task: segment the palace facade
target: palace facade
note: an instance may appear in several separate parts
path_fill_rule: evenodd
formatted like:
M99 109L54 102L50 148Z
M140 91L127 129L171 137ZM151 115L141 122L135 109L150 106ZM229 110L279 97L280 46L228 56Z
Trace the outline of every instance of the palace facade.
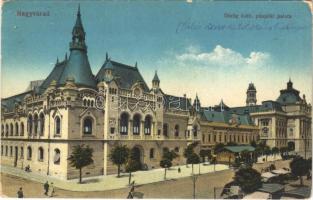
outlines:
M107 54L103 64L96 75L92 73L87 55L87 46L85 42L85 31L82 24L80 9L78 10L76 22L72 31L72 39L69 45L70 54L60 61L57 59L56 63L50 74L42 81L32 81L27 91L1 100L1 164L23 169L28 165L33 172L64 179L78 178L78 170L70 166L67 159L71 154L73 146L83 144L88 145L94 149L93 157L94 163L83 169L84 176L96 176L116 173L116 168L109 159L110 151L117 145L126 145L135 152L144 169L158 168L163 152L167 150L174 150L180 156L174 160L174 165L186 163L182 153L189 143L200 142L198 148L211 149L217 143L235 142L241 144L248 144L254 140L263 139L272 142L272 136L276 134L276 128L272 128L273 121L269 122L270 126L266 136L261 131L261 139L259 134L263 127L263 119L270 119L272 108L265 117L258 112L254 112L252 108L261 106L249 105L243 108L229 108L222 102L214 107L202 107L197 96L193 102L185 96L175 96L167 94L160 88L160 80L156 72L152 80L152 87L149 88L139 71L137 63L133 66L123 64L113 60ZM300 118L285 124L283 133L293 127L293 137L299 137L302 129L297 129L299 123L306 119L311 124L310 118L306 115L301 114ZM283 116L284 120L293 120L283 108L298 113L293 107L281 106L282 111L277 116ZM304 103L295 105L302 111ZM310 130L305 133L311 135ZM271 144L276 144L276 139Z

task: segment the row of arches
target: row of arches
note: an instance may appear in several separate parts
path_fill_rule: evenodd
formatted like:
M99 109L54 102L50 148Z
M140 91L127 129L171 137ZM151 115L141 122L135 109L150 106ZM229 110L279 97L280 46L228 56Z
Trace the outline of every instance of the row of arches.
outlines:
M87 99L89 100L85 99L83 101L83 106L88 107L94 107L95 103L94 104L94 100Z
M6 125L1 125L1 136L6 136L7 138L10 134L10 136L16 135L14 136L24 136L24 123L22 122L18 123L20 122L14 122L16 123L4 124Z
M164 123L163 126L163 135L167 137L169 136L169 125L168 123ZM180 130L179 126L177 123L174 127L174 136L177 137L179 136Z
M33 135L31 134L37 135L39 133L41 135L45 134L44 133L44 122L45 120L44 115L42 112L38 115L36 112L34 115L30 114L28 115L27 124L27 130L29 135Z
M126 135L129 133L130 119L129 114L124 112L124 113L121 114L120 119L120 125L119 123L120 129L120 134L122 135ZM141 121L141 116L140 114L136 114L133 116L132 123L133 135L140 135L142 126L141 125L142 119ZM152 130L152 119L151 115L146 115L143 122L143 133L146 135L151 135Z
M20 155L18 152L18 146L15 146L15 155L13 151L13 146L3 145L1 145L1 156L6 156L13 157L14 154L16 158L14 159L18 159L18 156L20 159L24 159L24 147L20 147ZM54 151L53 163L57 165L59 165L60 164L61 152L58 148L55 148ZM37 152L38 157L37 160L41 162L43 162L45 159L45 151L43 147L39 147L38 150L38 154ZM32 160L33 158L33 148L30 146L28 146L26 151L26 159L28 160Z

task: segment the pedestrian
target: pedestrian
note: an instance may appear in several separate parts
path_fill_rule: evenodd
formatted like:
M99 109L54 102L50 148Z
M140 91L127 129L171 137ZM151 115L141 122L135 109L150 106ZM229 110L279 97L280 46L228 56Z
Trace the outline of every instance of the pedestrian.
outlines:
M181 173L181 168L179 166L178 171L178 173Z
M23 198L24 196L23 197L23 192L22 187L20 187L18 192L17 193L18 198Z
M44 185L44 189L45 193L43 193L47 196L48 195L49 187L48 181L46 181L46 183Z
M51 197L53 197L55 191L54 188L53 182L52 181L49 187L51 191L50 196Z

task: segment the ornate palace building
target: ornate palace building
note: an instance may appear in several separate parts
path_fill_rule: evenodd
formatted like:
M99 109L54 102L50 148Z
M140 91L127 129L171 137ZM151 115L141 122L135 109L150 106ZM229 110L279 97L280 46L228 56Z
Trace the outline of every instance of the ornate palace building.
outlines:
M76 22L72 31L72 39L69 45L70 54L60 61L57 59L56 63L50 74L42 81L33 81L24 93L1 99L1 164L23 169L28 165L33 172L64 179L78 178L78 170L70 166L67 159L71 154L73 146L83 144L91 146L94 150L93 157L94 163L83 169L84 176L96 176L116 173L116 168L109 159L109 155L113 147L119 144L127 146L135 152L138 160L142 163L142 168L149 169L158 168L164 150L174 150L180 156L174 160L174 165L186 163L182 153L187 145L195 141L200 142L200 148L210 149L217 143L235 142L241 144L248 144L253 140L258 140L261 129L261 139L265 139L273 145L286 145L288 141L295 141L304 134L310 136L309 125L312 119L308 117L311 109L304 100L297 96L297 91L291 88L282 91L278 102L266 102L259 106L255 106L256 98L254 102L256 90L247 99L247 107L229 108L222 101L218 106L206 108L201 106L200 101L197 96L193 102L184 95L179 97L167 94L160 89L160 80L156 72L152 80L152 87L149 88L139 71L137 63L133 66L120 63L113 60L107 54L103 64L96 75L92 73L87 55L87 47L85 41L85 31L82 24L80 10L78 10ZM276 135L286 139L278 141ZM296 105L289 106L290 100ZM287 105L279 104L286 100ZM296 97L286 95L290 92ZM299 144L295 143L296 148L300 148Z

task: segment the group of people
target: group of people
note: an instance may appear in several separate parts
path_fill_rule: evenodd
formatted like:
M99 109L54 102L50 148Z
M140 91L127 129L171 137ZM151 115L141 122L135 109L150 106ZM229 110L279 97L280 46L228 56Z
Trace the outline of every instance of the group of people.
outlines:
M53 196L55 192L54 186L52 181L49 185L48 181L43 185L44 189L44 193L46 196L53 197ZM22 187L20 187L17 193L17 197L19 198L23 198L24 196Z

